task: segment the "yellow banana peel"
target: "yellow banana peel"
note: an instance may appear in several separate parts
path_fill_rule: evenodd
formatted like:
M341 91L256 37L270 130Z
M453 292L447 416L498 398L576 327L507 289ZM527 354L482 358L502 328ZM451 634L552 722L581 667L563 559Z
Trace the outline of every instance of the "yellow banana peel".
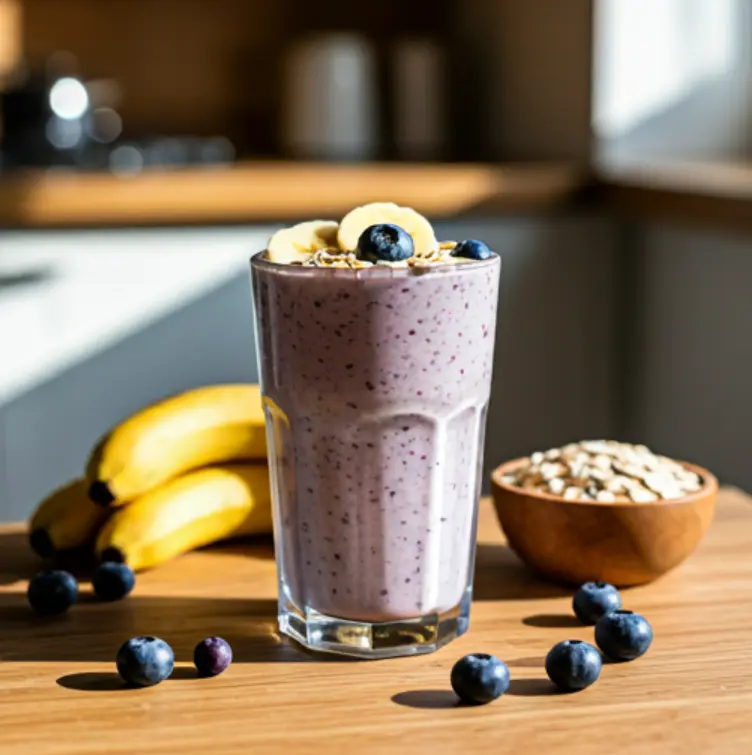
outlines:
M244 460L266 460L266 441L264 413L259 385L232 384L201 387L167 399L139 411L114 429L97 444L86 466L89 497L98 504L117 507L145 494L158 486L191 470L206 466Z
M79 547L93 540L98 530L110 512L87 499L87 482L83 479L76 479L55 490L41 502L29 520L29 537L32 548L42 557L49 557L58 552Z
M96 555L103 560L123 561L136 571L155 567L185 552L225 539L241 535L268 533L272 531L271 501L268 469L263 465L235 464L204 468L171 480L143 495L129 505L116 510L100 531L95 544Z

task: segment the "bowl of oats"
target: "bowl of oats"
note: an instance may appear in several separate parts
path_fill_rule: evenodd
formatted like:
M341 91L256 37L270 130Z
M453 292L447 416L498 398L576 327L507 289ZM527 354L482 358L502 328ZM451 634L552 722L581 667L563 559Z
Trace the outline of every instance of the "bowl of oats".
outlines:
M532 569L549 579L572 584L601 580L622 587L650 582L683 562L696 548L712 521L716 505L717 479L701 467L655 454L643 445L598 440L573 443L502 464L492 473L492 490L496 512L511 549Z

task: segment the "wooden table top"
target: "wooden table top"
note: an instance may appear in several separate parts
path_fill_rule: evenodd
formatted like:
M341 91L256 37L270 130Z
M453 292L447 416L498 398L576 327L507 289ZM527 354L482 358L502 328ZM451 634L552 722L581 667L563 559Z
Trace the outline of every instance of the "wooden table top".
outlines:
M526 571L504 545L490 504L484 500L481 516L476 594L470 633L434 655L369 663L309 656L275 635L275 573L270 543L222 548L191 554L139 578L134 594L118 604L96 604L85 596L64 618L43 621L31 615L25 601L26 578L40 566L27 549L22 527L0 529L0 754L5 755L84 755L92 753L157 754L297 752L488 752L532 755L609 753L640 754L752 753L752 602L749 598L752 581L752 499L733 489L721 492L717 519L699 550L683 567L654 584L625 592L625 607L641 612L652 622L656 640L646 656L631 664L605 665L599 683L579 694L555 694L545 677L542 661L551 645L566 638L592 639L592 629L576 625L570 614L571 593L538 580ZM114 673L114 656L121 642L136 634L157 634L172 644L177 657L175 676L155 688L125 690ZM475 708L457 707L449 686L449 671L459 656L476 651L496 654L511 666L510 692L490 705ZM232 643L237 660L223 676L212 679L196 679L190 663L194 643L208 635L221 634Z

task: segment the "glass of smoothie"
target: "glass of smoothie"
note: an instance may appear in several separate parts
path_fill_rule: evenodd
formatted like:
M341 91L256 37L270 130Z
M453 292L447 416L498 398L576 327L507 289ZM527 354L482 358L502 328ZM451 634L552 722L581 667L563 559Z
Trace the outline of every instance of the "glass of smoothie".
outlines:
M369 658L379 658L432 652L466 631L469 620L485 425L491 384L500 266L500 258L479 241L437 243L431 225L414 210L380 202L355 209L340 222L312 221L276 233L266 250L251 259L259 364L266 414L279 588L279 630L311 649Z

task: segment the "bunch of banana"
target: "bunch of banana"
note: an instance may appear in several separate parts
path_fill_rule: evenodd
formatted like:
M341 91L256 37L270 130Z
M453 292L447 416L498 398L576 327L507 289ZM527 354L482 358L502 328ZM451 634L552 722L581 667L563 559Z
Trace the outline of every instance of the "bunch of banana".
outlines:
M85 476L52 493L38 508L30 520L30 542L35 551L45 557L67 549L93 543L99 559L125 561L135 570L150 568L187 551L233 536L271 532L271 509L263 405L258 385L219 385L195 389L167 399L139 411L111 431L96 446L87 463Z
M76 479L54 491L40 503L29 522L29 533L30 543L34 551L45 559L60 551L75 549L91 542L100 527L107 518L107 511L88 499L86 482L82 479Z
M260 389L255 385L219 385L195 389L145 408L126 420L98 443L87 464L86 477L90 484L89 496L96 503L109 506L121 506L186 471L209 465L242 459L249 460L266 460L265 424Z
M145 494L128 505L117 509L100 530L95 543L95 553L100 560L125 562L136 571L155 566L185 552L231 537L271 532L272 526L268 469L261 465L237 464L204 468L173 479Z

